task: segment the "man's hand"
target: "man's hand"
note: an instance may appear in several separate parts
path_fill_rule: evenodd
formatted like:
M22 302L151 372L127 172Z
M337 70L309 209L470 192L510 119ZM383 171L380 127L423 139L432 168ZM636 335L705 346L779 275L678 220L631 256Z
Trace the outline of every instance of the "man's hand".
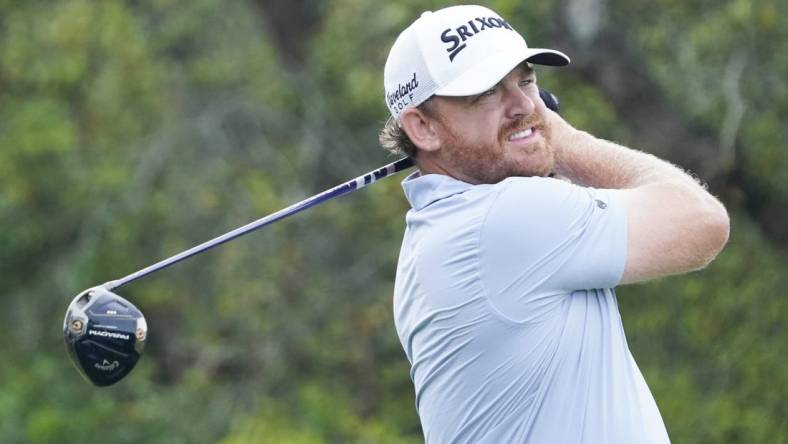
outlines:
M566 181L578 184L584 184L568 166L564 155L565 147L569 146L571 150L572 141L579 134L579 130L576 129L562 118L559 114L547 109L544 123L548 126L549 142L553 150L556 162L551 177L559 178Z

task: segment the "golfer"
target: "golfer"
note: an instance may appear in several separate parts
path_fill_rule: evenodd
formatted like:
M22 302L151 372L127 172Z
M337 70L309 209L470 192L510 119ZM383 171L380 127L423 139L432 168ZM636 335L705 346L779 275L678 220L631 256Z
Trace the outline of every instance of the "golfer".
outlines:
M598 443L603 444L666 443L670 440L654 399L627 346L613 287L702 268L716 256L728 239L729 221L725 208L691 176L662 159L600 139L573 127L545 106L540 97L534 65L569 65L569 58L557 50L529 48L523 37L495 12L481 6L456 6L424 14L400 34L390 51L384 71L385 99L392 116L380 135L383 146L414 157L419 169L402 182L410 206L398 264L393 306L397 333L410 363L416 406L427 443Z

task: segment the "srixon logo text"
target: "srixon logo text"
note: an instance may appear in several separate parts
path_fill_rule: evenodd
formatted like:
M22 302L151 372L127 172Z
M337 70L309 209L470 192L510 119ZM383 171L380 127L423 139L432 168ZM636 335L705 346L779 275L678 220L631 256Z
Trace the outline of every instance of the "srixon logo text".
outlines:
M402 110L413 100L413 92L419 85L415 71L411 79L403 84L398 84L396 89L394 91L387 94L389 104L393 109Z
M441 35L441 40L452 45L445 50L449 53L450 62L458 55L457 54L467 46L466 41L479 33L490 29L501 28L513 31L515 30L505 21L497 17L478 17L463 24L455 28L446 29Z

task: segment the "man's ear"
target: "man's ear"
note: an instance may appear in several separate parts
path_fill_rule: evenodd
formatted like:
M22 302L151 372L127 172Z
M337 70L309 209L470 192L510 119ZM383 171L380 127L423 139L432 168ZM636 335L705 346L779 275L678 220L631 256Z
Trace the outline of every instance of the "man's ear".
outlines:
M437 151L441 146L439 134L435 131L436 119L430 116L423 110L416 108L409 108L401 112L399 119L403 129L414 144L420 149L426 151Z

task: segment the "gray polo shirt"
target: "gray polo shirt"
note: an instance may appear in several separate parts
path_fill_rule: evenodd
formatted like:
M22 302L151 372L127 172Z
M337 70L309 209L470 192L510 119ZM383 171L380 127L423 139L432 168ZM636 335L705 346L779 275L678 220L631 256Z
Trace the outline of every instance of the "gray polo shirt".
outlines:
M423 175L416 172L402 183L412 209L408 213L395 284L394 307L396 330L411 366L411 377L415 387L416 405L427 443L589 443L622 444L670 442L654 399L628 349L613 288L621 280L626 256L627 216L617 190L585 188L550 178L509 178L495 185L471 185L443 175Z

